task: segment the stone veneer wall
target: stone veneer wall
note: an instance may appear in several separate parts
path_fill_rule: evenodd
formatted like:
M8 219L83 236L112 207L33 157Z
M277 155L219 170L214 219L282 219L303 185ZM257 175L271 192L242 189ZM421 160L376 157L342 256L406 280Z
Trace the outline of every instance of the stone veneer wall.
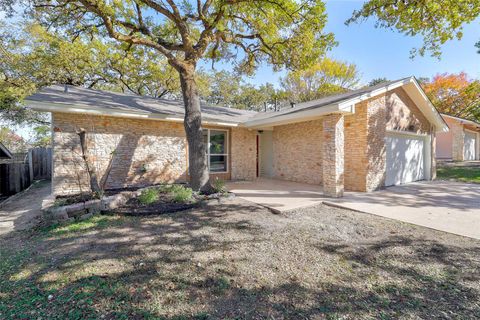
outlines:
M331 114L323 117L323 164L323 188L325 195L332 197L339 197L343 196L344 190L344 172L345 168L344 163L344 151L345 153L344 142L345 133L344 126L345 121L343 114Z
M450 132L452 136L452 160L457 161L464 161L464 149L465 135L464 126L460 122L460 121L449 118L445 118L450 129Z
M54 134L53 139L53 190L55 195L76 193L89 190L88 176L81 158L81 151L78 136L75 131L79 128L84 128L87 132L87 138L96 166L99 177L104 177L109 164L111 168L106 184L106 188L119 188L129 186L141 186L169 182L184 182L188 180L187 172L187 144L183 124L179 123L151 120L59 113L53 113L52 117ZM255 133L242 128L230 129L230 170L234 179L253 179L255 175ZM224 179L230 179L230 174L217 175ZM217 176L212 173L211 178Z
M322 184L323 179L322 168L322 161L323 119L309 121L279 126L275 126L272 134L273 152L273 166L274 178L291 181L315 184Z
M68 194L89 190L88 176L81 158L81 150L78 136L75 131L79 128L84 128L87 133L88 146L95 162L99 177L105 178L106 168L111 164L111 169L106 184L106 188L119 188L129 186L140 186L164 182L186 181L186 152L187 147L183 125L178 123L147 120L60 113L53 113L52 117L54 133L53 138L53 162L54 166L53 179L54 194Z

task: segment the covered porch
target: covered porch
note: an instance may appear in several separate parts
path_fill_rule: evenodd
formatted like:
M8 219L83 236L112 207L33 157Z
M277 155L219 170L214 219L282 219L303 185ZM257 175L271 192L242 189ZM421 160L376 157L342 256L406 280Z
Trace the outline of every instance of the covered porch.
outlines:
M228 182L226 185L227 189L235 194L242 199L256 203L268 208L275 213L279 213L319 204L329 199L324 193L322 186L310 184L287 181L268 178L259 178L253 181Z

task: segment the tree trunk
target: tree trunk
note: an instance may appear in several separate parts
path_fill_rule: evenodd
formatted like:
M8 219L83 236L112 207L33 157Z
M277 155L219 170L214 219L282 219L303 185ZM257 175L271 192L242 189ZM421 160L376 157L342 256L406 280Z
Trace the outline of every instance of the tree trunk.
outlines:
M207 161L206 148L208 146L204 145L201 123L201 118L200 99L195 78L195 67L192 66L179 72L185 109L185 113L184 124L188 145L190 185L193 190L208 193L211 191L211 186L209 183L209 173Z
M92 192L100 196L102 192L102 190L99 185L97 176L95 166L90 156L88 151L88 147L86 139L86 131L81 127L77 132L80 139L80 143L82 152L82 157L84 161L89 177L90 187Z

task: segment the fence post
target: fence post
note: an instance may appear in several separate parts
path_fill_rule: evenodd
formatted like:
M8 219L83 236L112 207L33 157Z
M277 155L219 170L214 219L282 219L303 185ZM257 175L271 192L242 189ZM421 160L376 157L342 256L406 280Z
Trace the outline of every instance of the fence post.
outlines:
M29 149L28 154L28 163L29 169L30 181L32 182L34 180L33 163L32 149Z

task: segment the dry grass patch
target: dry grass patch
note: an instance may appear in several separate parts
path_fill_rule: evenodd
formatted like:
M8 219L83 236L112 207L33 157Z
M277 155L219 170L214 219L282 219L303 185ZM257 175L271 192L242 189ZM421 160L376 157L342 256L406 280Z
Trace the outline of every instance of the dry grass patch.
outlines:
M101 216L79 223L26 233L14 233L0 240L0 278L5 279L0 285L0 318L87 319L275 319L358 319L476 318L480 317L480 241L439 232L373 216L322 206L301 210L284 215L274 215L259 206L236 199L220 204L213 204L173 214L145 217Z

